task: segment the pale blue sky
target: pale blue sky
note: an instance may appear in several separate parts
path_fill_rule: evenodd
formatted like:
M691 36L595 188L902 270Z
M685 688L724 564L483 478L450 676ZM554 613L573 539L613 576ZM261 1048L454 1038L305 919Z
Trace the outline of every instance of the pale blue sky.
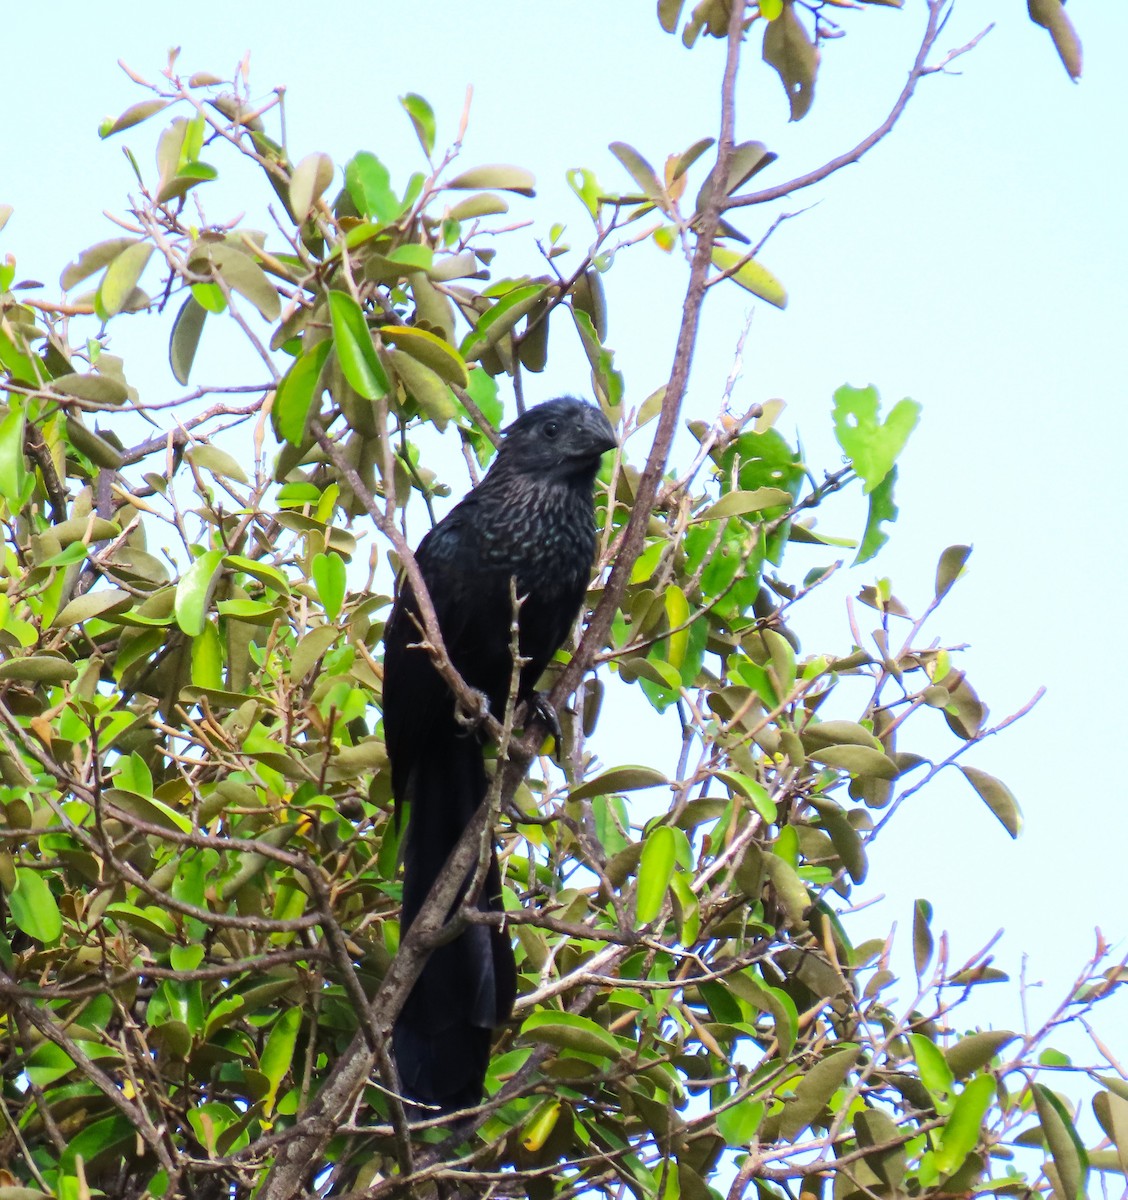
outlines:
M896 917L906 928L913 896L928 896L964 954L1006 926L1001 961L1014 968L1023 949L1056 996L1091 949L1094 924L1116 940L1128 937L1128 908L1115 852L1125 803L1116 765L1123 721L1117 701L1123 614L1126 410L1121 362L1128 260L1124 223L1123 47L1128 44L1128 5L1076 0L1068 8L1085 44L1085 78L1074 86L1019 0L979 0L957 6L942 47L964 44L990 19L1000 24L949 76L927 77L899 128L864 161L790 201L743 215L738 223L755 239L777 213L817 201L819 207L779 229L762 256L791 292L787 312L757 306L736 402L786 398L785 431L799 428L812 465L837 466L829 419L830 394L840 383L876 384L888 405L907 394L924 404L923 420L903 460L893 540L875 563L839 577L796 623L808 652L848 648L843 598L880 572L912 606L928 601L938 553L951 542L975 543L969 571L932 627L936 637L972 644L963 665L997 720L1045 684L1049 695L1029 718L965 759L1007 780L1025 809L1027 832L1013 844L956 772L917 797L875 848L873 876L892 900L870 923L874 934ZM537 268L531 237L563 219L583 246L587 220L563 182L566 168L587 165L610 185L629 186L606 143L627 140L656 164L716 129L717 44L708 40L689 53L657 28L651 3L354 5L329 21L306 2L145 10L109 0L68 25L61 10L46 35L41 14L23 5L5 17L10 105L0 138L0 199L17 207L0 245L52 291L62 265L81 247L113 233L99 210L120 209L132 179L119 147L126 141L149 163L156 127L100 143L97 122L141 98L114 60L156 77L170 45L182 45L181 69L229 74L247 49L257 93L285 83L290 153L325 150L341 163L358 149L374 150L401 180L422 161L396 96L420 91L439 114L439 143L452 137L468 82L476 96L462 163L513 161L537 173L538 200L513 207L537 222L513 271ZM779 81L750 55L740 81L739 137L760 139L781 156L763 182L789 179L856 141L881 119L900 87L924 22L921 0L906 0L906 8L842 13L849 37L825 47L815 104L806 121L789 126ZM666 378L684 281L685 264L642 246L609 275L610 339L634 403ZM712 293L686 409L708 417L724 384L749 297L734 287ZM572 353L530 386L533 399L589 388L583 361ZM158 368L164 347L137 323L120 345L151 344L153 388L170 387ZM827 531L858 535L861 509L846 503L823 519ZM633 760L648 752L623 729L605 756Z

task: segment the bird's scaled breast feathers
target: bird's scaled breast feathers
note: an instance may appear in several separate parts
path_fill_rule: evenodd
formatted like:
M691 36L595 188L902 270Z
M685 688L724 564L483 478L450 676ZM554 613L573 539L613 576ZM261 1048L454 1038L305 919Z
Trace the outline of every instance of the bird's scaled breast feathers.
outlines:
M548 595L574 591L578 583L586 585L592 567L595 549L594 513L590 496L568 487L541 485L522 489L523 495L511 497L502 519L475 523L479 539L481 568L488 573L502 573L514 577L521 593Z

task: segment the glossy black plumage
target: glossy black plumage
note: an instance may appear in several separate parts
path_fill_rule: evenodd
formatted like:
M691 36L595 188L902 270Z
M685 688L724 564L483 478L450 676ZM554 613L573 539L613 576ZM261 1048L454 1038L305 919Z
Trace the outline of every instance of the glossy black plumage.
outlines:
M495 716L502 716L510 685L510 578L523 601L520 612L520 654L529 660L522 670L518 699L528 701L549 660L566 638L583 602L594 558L595 540L592 488L602 453L615 445L611 427L597 408L565 397L534 407L510 426L486 478L425 536L416 553L451 661L468 684L485 695ZM487 782L479 737L456 720L452 695L417 642L423 639L414 617L414 595L405 580L385 633L384 723L396 804L411 803L404 855L403 930L410 926L468 821L486 794ZM396 1021L392 1046L404 1091L413 1098L449 1111L479 1102L494 1028L508 1018L515 997L516 975L511 942L503 929L475 925L432 953ZM495 858L477 904L484 911L501 911L500 878Z

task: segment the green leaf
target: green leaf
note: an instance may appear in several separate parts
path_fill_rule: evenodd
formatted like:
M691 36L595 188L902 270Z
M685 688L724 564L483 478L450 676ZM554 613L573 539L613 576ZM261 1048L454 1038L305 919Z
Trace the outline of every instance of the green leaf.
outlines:
M452 206L449 212L450 218L455 221L465 221L489 215L503 214L509 211L509 204L505 199L490 192L482 192L468 197Z
M669 780L662 772L647 766L621 766L612 768L572 789L568 798L573 801L601 795L607 795L657 786L668 786Z
M956 1100L952 1110L940 1134L940 1145L936 1153L936 1164L941 1173L950 1174L959 1168L968 1154L974 1150L980 1138L984 1118L996 1092L995 1080L990 1076L982 1075L969 1081Z
M381 227L390 224L400 216L404 207L400 199L391 188L389 172L376 156L368 152L360 152L352 158L346 166L345 175L346 187L358 211Z
M249 481L242 467L234 457L211 443L198 442L191 445L185 455L196 467L207 470L217 477L230 479L246 485Z
M85 279L102 269L121 254L127 247L138 244L139 239L132 237L121 237L100 242L82 251L79 256L65 267L60 277L60 286L65 290L70 290Z
M717 1127L726 1144L731 1147L746 1147L755 1135L765 1115L766 1107L765 1102L745 1099L717 1114Z
M875 386L859 389L844 385L835 391L833 416L836 438L864 483L867 494L873 491L888 475L919 419L920 405L909 399L898 401L883 424L878 420L879 398Z
M295 220L299 223L305 221L310 214L316 202L332 182L334 171L333 161L327 154L316 152L305 156L293 170L289 187L290 207Z
M214 283L193 283L190 287L191 293L202 307L209 313L222 313L227 307L227 300L221 287Z
M417 137L426 155L429 159L433 153L436 131L436 123L434 113L428 101L418 94L410 93L400 97L400 103L410 118Z
M793 1141L801 1131L817 1119L846 1078L857 1059L857 1046L848 1046L834 1051L814 1064L801 1079L792 1097L785 1102L780 1118L780 1136L787 1141Z
M191 683L197 687L216 690L222 689L223 679L223 660L222 645L218 629L212 621L205 620L201 632L191 640Z
M930 926L933 913L931 904L927 900L919 899L914 902L913 923L913 950L915 971L918 979L923 975L931 960L934 948L934 941Z
M638 923L643 926L656 918L661 910L675 869L675 830L669 826L659 825L647 836L643 844L637 880L637 905L636 914Z
M845 811L831 801L817 796L811 796L810 804L819 814L821 824L829 835L832 843L852 881L861 884L868 874L868 862L859 832L850 821Z
M21 931L40 943L51 944L58 939L62 931L62 917L57 903L43 874L26 868L16 868L16 887L7 897L8 907L14 922Z
M34 387L40 384L46 375L38 359L25 352L28 348L24 339L14 330L15 337L11 337L0 324L0 365L8 371L16 381L28 384Z
M956 1079L962 1080L988 1065L1004 1046L1014 1040L1017 1035L1007 1030L990 1030L967 1035L944 1051L945 1058Z
M763 487L751 490L740 490L728 492L694 518L694 522L703 522L762 511L783 506L791 507L792 502L791 494L783 489L772 487Z
M650 163L633 147L626 143L615 141L608 146L610 150L626 169L645 196L661 207L669 203L664 189Z
M387 376L377 354L365 317L358 303L347 292L331 291L328 295L335 347L339 363L347 381L364 398L375 401L387 394L389 387Z
M229 566L234 570L244 572L261 582L268 588L285 597L290 594L289 582L281 572L275 568L256 560L237 555L228 555L227 561Z
M1031 1089L1045 1140L1062 1185L1063 1200L1080 1200L1085 1196L1088 1167L1087 1156L1068 1112L1055 1094L1041 1084L1032 1084Z
M668 168L671 182L675 182L684 175L693 164L715 143L715 139L711 137L706 137L695 142L674 161L672 168Z
M569 186L584 205L592 219L596 219L601 203L600 197L604 193L594 173L586 169L576 168L566 172L566 178Z
M292 654L289 670L290 681L295 685L299 684L314 666L334 644L339 636L339 631L334 625L321 625L312 629L300 639Z
M69 601L51 622L51 628L65 628L75 625L79 625L95 617L102 617L123 611L133 604L133 596L129 592L116 588L105 588L81 594Z
M729 176L726 188L726 194L732 194L751 178L775 161L778 156L773 152L769 151L763 143L756 141L747 141L734 146L732 152L729 168ZM703 195L699 195L697 202L698 212L703 208L705 199L711 186L711 177L706 183Z
M250 254L230 244L205 243L206 253L201 259L190 255L190 263L195 262L197 267L207 261L228 286L232 290L243 296L254 305L265 320L274 321L280 316L281 304L277 290L261 267L253 260Z
M74 448L87 456L95 465L112 470L118 470L124 464L124 457L121 451L112 443L94 431L88 429L77 414L68 412L65 419L65 426L67 437Z
M529 197L535 196L535 179L531 172L519 167L503 164L490 164L468 169L444 185L447 189L475 191L494 189L509 191Z
M813 100L819 54L795 12L794 4L788 2L777 18L768 24L764 34L762 53L763 60L776 70L783 84L790 108L790 120L797 121L806 115Z
M701 924L700 906L697 897L693 892L688 874L675 872L670 883L674 914L678 921L678 938L683 945L691 946L696 942L699 935Z
M1093 1097L1092 1104L1094 1113L1101 1127L1116 1149L1117 1162L1121 1171L1128 1176L1128 1099L1111 1092L1101 1092Z
M893 1144L904 1134L888 1114L879 1108L864 1108L855 1113L854 1122L859 1148L872 1150L865 1157L864 1162L891 1190L891 1194L904 1194L900 1186L904 1178L906 1163L905 1146Z
M1022 828L1023 821L1021 811L1015 798L1008 788L998 779L984 771L971 767L960 766L960 770L979 795L1013 838L1017 838Z
M771 853L763 856L763 866L770 879L783 910L787 925L792 928L804 925L805 915L811 904L811 896L793 866L778 853Z
M109 264L97 293L95 306L99 316L105 319L122 311L132 295L152 253L153 245L142 242L135 242L124 249Z
M215 549L204 552L195 560L176 585L174 612L177 623L182 631L190 637L196 637L202 632L207 612L220 576L220 571L225 555L223 550Z
M480 318L476 327L463 341L460 352L464 360L468 362L479 358L508 332L535 307L547 290L544 285L530 284L512 289L506 294Z
M856 745L839 745L811 750L809 757L835 769L844 770L855 776L865 776L883 779L895 779L900 772L896 763L881 751L866 746Z
M333 343L327 339L312 346L298 357L280 382L271 410L271 418L276 437L297 446L303 445L313 402L317 397L315 390Z
M447 422L455 416L458 410L449 386L438 374L409 353L398 349L388 352L393 372L427 416L440 430L445 429Z
M729 770L718 770L715 776L750 801L754 809L767 824L774 824L778 818L777 806L763 785L743 774Z
M99 137L104 139L114 134L134 126L167 107L172 101L164 99L151 99L136 103L128 108L116 119L106 118L99 126Z
M35 1084L41 1087L45 1087L69 1074L75 1067L75 1063L61 1048L50 1042L43 1041L38 1044L27 1057L26 1066L28 1077Z
M259 1068L271 1084L263 1103L266 1112L272 1112L278 1089L284 1080L292 1065L297 1036L300 1027L303 1010L298 1004L284 1008L272 1027L260 1059Z
M67 1141L65 1149L60 1157L61 1174L73 1178L78 1158L88 1163L100 1158L104 1161L126 1161L128 1148L135 1144L137 1133L133 1125L121 1114L111 1116L89 1122L71 1137ZM77 1190L72 1193L59 1191L58 1195L81 1195Z
M19 511L28 477L24 455L25 415L22 404L13 400L9 411L0 423L0 494L13 514Z
M817 748L834 745L860 745L882 750L882 742L870 731L858 723L841 720L828 720L809 723L800 736L808 753Z
M17 680L36 683L57 684L72 681L77 678L78 670L74 664L64 659L48 654L41 654L24 657L13 657L0 662L0 681Z
M929 1092L935 1094L950 1094L954 1085L954 1078L942 1052L936 1044L923 1034L911 1033L909 1040L922 1082Z
M122 404L128 397L128 389L122 380L93 371L82 373L72 373L56 377L50 384L52 390L59 393L96 404L117 405Z
M963 545L954 545L945 549L940 558L937 568L935 586L935 597L937 601L943 598L960 576L971 552L972 547Z
M667 655L666 661L676 670L681 671L684 663L689 642L690 630L688 626L690 614L690 606L684 592L678 585L672 584L664 591L663 602L668 622L672 631L666 641Z
M186 385L208 311L198 303L194 295L190 294L181 308L175 320L170 341L169 359L174 378L182 385Z
M617 1061L623 1050L614 1036L592 1019L576 1014L553 1010L542 1010L533 1013L524 1021L519 1035L522 1039L547 1043L579 1052Z
M312 576L326 614L330 620L335 620L341 611L346 589L346 571L344 562L338 554L331 552L327 554L317 554L312 561Z
M726 979L726 985L742 1000L761 1011L771 1015L775 1023L775 1036L779 1046L779 1054L785 1058L791 1054L798 1028L799 1016L794 1000L783 990L763 983L752 974L752 968L730 974Z
M898 469L894 465L870 494L866 527L856 556L852 565L858 565L872 559L888 541L888 534L882 530L881 524L896 521L899 511L893 500L893 493L897 477Z
M722 273L730 273L729 278L751 293L781 309L787 306L787 293L781 282L754 258L748 258L746 253L715 245L712 251L712 262Z

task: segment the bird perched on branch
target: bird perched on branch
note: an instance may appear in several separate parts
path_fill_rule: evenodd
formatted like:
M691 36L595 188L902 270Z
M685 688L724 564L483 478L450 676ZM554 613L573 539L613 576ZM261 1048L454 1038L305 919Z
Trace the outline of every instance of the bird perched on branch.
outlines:
M511 646L512 586L519 601L519 653L523 660L516 700L533 704L536 683L575 622L589 583L595 548L593 485L602 454L616 444L610 424L598 409L575 398L559 398L532 408L506 429L495 460L485 477L422 541L415 554L451 662L466 683L484 696L493 715L502 718L509 696L513 665ZM480 736L456 710L455 697L437 671L425 641L415 595L405 579L386 628L383 696L385 733L397 808L411 804L404 856L402 931L407 931L488 789ZM516 993L516 970L511 941L501 926L472 925L432 952L394 1024L393 1049L403 1089L412 1099L450 1111L480 1102L493 1029L508 1019ZM493 854L477 906L483 911L502 911L500 873Z

